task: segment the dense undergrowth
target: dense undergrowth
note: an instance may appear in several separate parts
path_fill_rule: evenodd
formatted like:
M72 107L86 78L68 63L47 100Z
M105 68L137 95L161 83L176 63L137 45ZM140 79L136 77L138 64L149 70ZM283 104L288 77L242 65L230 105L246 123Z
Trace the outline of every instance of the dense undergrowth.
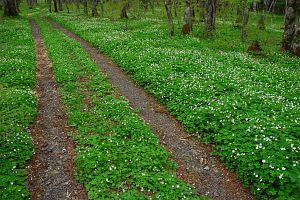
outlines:
M11 200L28 199L29 193L25 184L26 177L25 162L31 157L33 150L33 146L31 138L26 129L33 121L36 114L36 99L33 90L35 83L35 50L30 28L27 19L23 17L15 18L1 18L0 21L0 105L0 192L0 199L6 200L7 199Z
M267 26L265 31L258 31L255 21L250 21L248 42L257 39L262 42L264 51L263 55L257 57L244 53L247 46L239 41L239 30L233 28L231 22L219 21L216 35L210 39L200 38L197 34L185 37L178 35L174 37L168 37L165 21L155 18L155 14L138 20L132 19L128 21L111 21L107 19L95 18L88 18L74 14L66 14L48 15L53 19L91 43L110 56L140 84L144 87L159 100L167 105L171 113L185 125L187 131L200 134L203 140L214 143L214 153L220 156L229 167L234 169L245 185L250 186L256 197L263 199L299 199L300 178L300 144L299 140L300 126L300 59L281 53L279 49L282 36L282 17L275 16L271 26Z
M84 184L88 192L89 199L185 199L198 199L191 188L185 183L176 177L174 162L169 159L169 154L159 143L158 139L138 116L129 106L127 101L122 97L117 97L108 81L106 76L102 74L98 68L79 44L54 28L47 22L38 20L44 40L48 50L49 55L53 63L53 69L59 88L59 92L66 107L70 125L73 131L70 133L76 142L76 148L77 152L76 161L76 176L79 181Z

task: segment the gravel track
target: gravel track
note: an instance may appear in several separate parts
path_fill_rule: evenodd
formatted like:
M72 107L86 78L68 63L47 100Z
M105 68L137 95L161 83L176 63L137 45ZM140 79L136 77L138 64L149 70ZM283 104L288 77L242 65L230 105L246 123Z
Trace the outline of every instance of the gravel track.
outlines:
M38 100L38 114L35 122L30 129L35 147L35 153L27 168L29 173L28 184L30 192L30 199L47 200L62 200L75 199L82 200L87 199L85 190L82 185L81 185L74 180L74 145L67 134L68 131L67 118L58 95L57 88L53 75L51 62L48 56L46 48L37 25L30 17L30 23L32 30L36 48L36 76L37 82L35 90Z
M172 156L171 158L176 162L178 167L177 171L177 175L185 181L193 185L199 195L207 195L214 199L221 200L250 200L254 198L248 189L244 188L233 172L225 168L225 167L218 157L211 156L211 146L202 143L195 137L184 132L183 127L176 119L169 114L164 106L157 103L153 97L147 94L143 88L136 85L127 74L123 71L106 56L102 54L90 44L68 30L53 21L49 20L53 26L63 32L63 33L79 42L99 67L101 71L107 74L111 83L117 90L120 94L126 97L132 107L136 109L140 110L139 114L150 126L155 133L159 138L162 145L171 152Z

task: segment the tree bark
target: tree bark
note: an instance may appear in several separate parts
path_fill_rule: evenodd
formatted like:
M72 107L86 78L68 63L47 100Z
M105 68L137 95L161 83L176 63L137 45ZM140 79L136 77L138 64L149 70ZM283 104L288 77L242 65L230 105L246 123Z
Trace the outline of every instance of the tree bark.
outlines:
M17 1L15 0L10 0L2 2L5 4L3 4L4 10L4 15L7 16L18 16L18 10Z
M84 10L84 14L87 15L88 15L88 0L83 0Z
M191 14L192 14L191 11L191 1L189 0L185 0L185 4L184 21L184 25L183 25L181 33L184 35L188 34L192 31L192 27Z
M241 38L242 42L244 42L247 36L247 28L249 16L249 10L247 2L247 0L245 0L241 3L243 3L243 20L241 34Z
M299 48L300 44L299 45L300 40L299 19L297 22L296 20L299 15L298 9L300 5L300 0L289 0L288 3L285 16L285 23L283 40L282 45L282 50L290 52L295 54L298 56L300 56Z
M58 12L57 1L59 0L53 0L54 4L54 12Z
M92 5L92 16L94 17L98 16L97 5L98 1L97 0L93 0Z
M49 12L52 13L52 0L50 0L48 1L49 5Z
M63 0L58 0L59 7L59 11L63 11Z
M170 0L166 0L164 1L166 12L166 13L168 20L169 30L169 34L172 36L174 36L174 26L172 14L172 1Z
M217 4L217 0L207 0L206 3L206 10L207 10L205 22L205 34L209 36L210 35L212 35L215 31L215 26L216 14Z
M129 7L129 2L127 1L126 0L123 4L120 15L121 20L122 19L128 19L128 16L127 11Z

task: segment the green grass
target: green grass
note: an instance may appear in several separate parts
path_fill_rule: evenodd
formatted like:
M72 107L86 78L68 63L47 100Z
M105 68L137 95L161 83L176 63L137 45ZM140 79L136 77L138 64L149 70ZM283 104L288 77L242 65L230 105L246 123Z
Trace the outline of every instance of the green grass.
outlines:
M49 55L53 63L54 74L59 87L59 93L66 108L70 125L74 131L70 133L76 143L76 177L87 189L89 199L185 199L199 199L194 193L192 188L176 177L174 162L170 160L170 154L161 146L157 137L152 133L150 129L129 106L127 101L122 97L117 97L108 81L107 77L100 72L98 67L94 64L78 42L68 38L62 33L55 29L47 22L38 20L45 43L48 49ZM84 94L87 90L89 94L89 107L85 103L88 98Z
M272 24L268 15L266 31L257 30L256 22L259 15L252 14L249 23L249 35L247 43L241 43L239 38L240 30L232 27L232 17L219 17L215 36L207 39L203 37L201 26L195 26L193 35L184 37L179 35L181 25L176 25L176 37L168 37L166 21L161 19L163 9L154 14L146 13L144 18L138 20L132 19L125 21L96 18L86 18L75 13L67 14L63 13L48 15L53 19L91 43L103 52L111 57L141 85L169 108L170 112L182 122L188 132L198 133L204 141L208 141L214 144L214 154L219 155L229 168L234 169L244 184L251 187L254 194L260 199L299 199L300 179L299 151L300 147L299 137L300 129L300 59L280 52L283 19L279 16L274 16ZM256 38L261 42L264 51L263 55L257 57L244 53L249 43Z
M0 105L0 191L0 199L7 199L11 200L28 199L29 193L25 184L26 175L25 164L27 160L31 157L33 150L33 145L30 136L27 131L28 126L33 122L36 114L36 99L33 90L35 83L35 50L30 28L27 19L22 16L17 18L1 18L0 21Z

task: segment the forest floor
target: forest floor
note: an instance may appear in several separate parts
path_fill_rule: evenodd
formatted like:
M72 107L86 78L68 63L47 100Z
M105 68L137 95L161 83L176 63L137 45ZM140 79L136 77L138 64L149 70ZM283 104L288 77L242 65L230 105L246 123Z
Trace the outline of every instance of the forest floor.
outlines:
M237 178L235 174L229 170L225 168L219 158L215 156L211 156L211 150L210 146L199 142L197 138L184 132L183 127L175 118L170 115L164 106L160 104L141 87L137 86L126 73L119 68L113 61L106 56L102 54L90 44L55 22L51 21L53 26L80 43L89 54L91 58L109 78L111 84L116 88L118 92L128 100L132 108L139 110L138 114L143 118L159 138L161 143L172 154L171 158L177 163L177 175L188 183L193 185L199 195L207 195L215 199L226 199L230 200L247 199L254 199L248 190L244 189L241 182Z
M247 43L227 42L239 37L239 30L232 28L225 18L218 22L218 30L213 39L202 38L201 31L186 37L179 35L168 37L164 19L158 19L155 13L147 13L141 18L134 18L125 21L106 18L89 18L76 12L46 13L46 7L27 10L15 19L0 18L0 43L0 70L0 113L1 119L0 138L3 142L0 146L0 199L37 199L193 199L214 199L221 200L290 198L297 199L299 184L299 134L299 59L279 52L282 16L274 16L275 21L263 31L250 32L249 41L259 36L263 46L263 54L257 56L244 53ZM249 30L257 30L255 23L250 23ZM27 13L32 13L29 23ZM14 31L16 26L22 31Z

